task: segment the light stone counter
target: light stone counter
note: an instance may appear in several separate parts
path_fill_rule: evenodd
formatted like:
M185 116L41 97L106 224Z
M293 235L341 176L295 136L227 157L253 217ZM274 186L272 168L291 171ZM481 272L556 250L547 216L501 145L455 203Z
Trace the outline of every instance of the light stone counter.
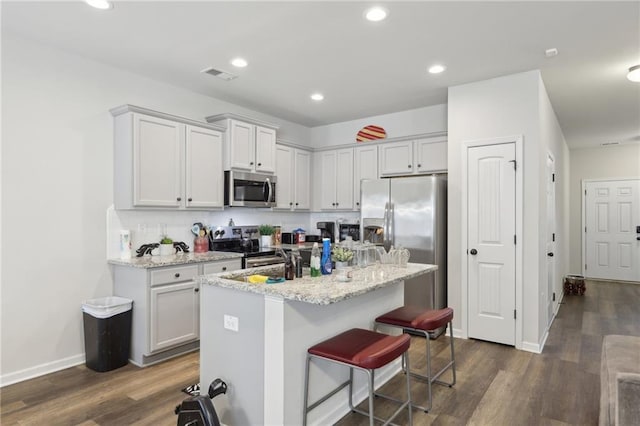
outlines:
M279 276L283 275L283 266L278 267L270 266L248 269L240 271L202 276L196 279L199 283L266 295L279 296L286 300L292 300L321 305L326 305L338 302L411 278L437 270L437 265L409 263L406 268L402 268L394 266L371 266L367 268L353 270L353 279L349 282L340 281L336 272L332 274L319 277L309 277L308 272L302 277L280 283L268 284L264 283L254 284L242 281L244 277L255 274Z
M199 263L209 262L242 258L243 254L239 253L227 252L210 251L205 253L184 253L168 256L150 256L146 255L141 257L133 257L130 259L108 259L109 264L139 268L151 268Z

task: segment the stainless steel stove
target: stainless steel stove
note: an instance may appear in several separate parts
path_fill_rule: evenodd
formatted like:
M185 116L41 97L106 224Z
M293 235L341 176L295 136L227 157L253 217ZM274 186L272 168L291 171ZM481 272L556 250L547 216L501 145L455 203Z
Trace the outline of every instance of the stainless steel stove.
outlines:
M259 244L258 226L222 226L211 230L209 237L209 251L218 251L243 253L242 264L242 268L249 268L284 263L284 259L280 256L276 254L276 250L271 247L265 248L261 248Z

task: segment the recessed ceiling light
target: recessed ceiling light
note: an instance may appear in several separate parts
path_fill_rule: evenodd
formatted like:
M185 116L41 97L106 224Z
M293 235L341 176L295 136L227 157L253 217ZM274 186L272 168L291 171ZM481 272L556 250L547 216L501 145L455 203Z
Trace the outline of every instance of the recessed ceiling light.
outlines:
M438 74L443 72L444 70L445 72L446 67L442 65L437 64L432 66L428 69L428 71L429 73L434 74Z
M315 93L310 96L312 100L317 101L321 101L325 98L324 97L321 93Z
M550 58L558 55L558 49L556 48L552 48L545 50L545 56L548 58Z
M627 76L628 79L633 82L640 82L640 65L635 65L630 68L628 73Z
M385 9L381 7L372 7L365 12L365 18L370 21L374 22L378 22L383 20L387 17L388 13L389 12Z
M245 59L241 58L234 58L231 62L232 65L239 68L243 68L247 66L248 64L248 63Z
M98 9L105 10L111 9L113 6L111 2L107 0L85 0L86 3L91 6Z

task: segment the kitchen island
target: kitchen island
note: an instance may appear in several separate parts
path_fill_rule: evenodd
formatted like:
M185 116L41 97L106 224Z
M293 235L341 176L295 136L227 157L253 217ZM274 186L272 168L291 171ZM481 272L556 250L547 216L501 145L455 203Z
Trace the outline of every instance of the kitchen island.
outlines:
M402 305L404 301L404 280L435 271L438 266L409 263L406 268L379 265L353 271L353 281L340 282L336 274L314 278L307 276L278 284L252 284L245 278L251 274L280 275L283 268L271 266L197 277L201 290L201 304L200 381L204 391L214 378L221 378L230 386L226 396L216 398L214 402L222 422L231 425L298 425L302 423L305 354L308 347L353 327L372 329L374 319L381 314ZM348 369L334 364L312 363L311 373L310 402L314 401L348 377ZM344 389L309 414L309 424L332 424L349 412L346 389ZM376 386L387 381L400 370L400 361L396 360L376 373ZM355 372L355 402L365 398L366 392L366 380Z

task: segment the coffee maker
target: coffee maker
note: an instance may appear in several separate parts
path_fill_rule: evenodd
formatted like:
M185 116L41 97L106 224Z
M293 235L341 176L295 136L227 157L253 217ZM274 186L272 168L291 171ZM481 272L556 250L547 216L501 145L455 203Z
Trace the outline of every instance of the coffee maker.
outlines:
M326 221L317 222L317 227L321 232L321 238L329 238L332 243L336 242L335 235L335 222Z

